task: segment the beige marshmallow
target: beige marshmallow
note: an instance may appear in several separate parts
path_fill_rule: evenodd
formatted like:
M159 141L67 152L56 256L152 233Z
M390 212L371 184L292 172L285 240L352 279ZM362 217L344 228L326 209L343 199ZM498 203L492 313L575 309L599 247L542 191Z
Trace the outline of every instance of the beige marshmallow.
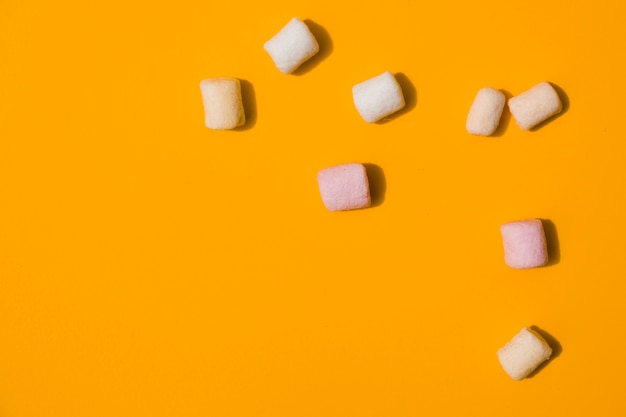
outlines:
M562 104L558 94L549 82L541 82L527 91L509 99L508 103L511 113L519 127L523 130L529 130L545 120L558 113L562 110Z
M493 88L485 87L478 92L470 109L466 123L466 129L471 134L483 136L489 136L493 134L497 128L499 124L506 100L503 93Z
M541 364L550 358L552 350L548 343L537 333L531 329L524 328L502 348L497 353L498 358L505 372L514 380L521 380L530 374Z
M205 114L205 124L207 128L218 130L228 130L245 124L245 116L242 101L240 81L235 78L213 78L201 81L200 86L203 99Z

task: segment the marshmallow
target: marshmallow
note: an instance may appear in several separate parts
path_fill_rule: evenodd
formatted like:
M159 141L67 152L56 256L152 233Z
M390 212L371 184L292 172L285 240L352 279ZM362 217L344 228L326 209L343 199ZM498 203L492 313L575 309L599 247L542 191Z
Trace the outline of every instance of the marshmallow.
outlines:
M523 93L508 100L509 108L516 122L522 130L528 130L562 110L562 105L558 94L552 86L547 82L542 82Z
M397 81L391 72L385 72L385 73L360 83L353 87L353 101L359 113L366 122L371 123L375 122L401 109L405 106L405 102L401 88Z
M466 129L471 134L483 136L489 136L493 134L498 127L506 99L503 93L492 88L487 87L479 90L470 109L466 123Z
M547 246L543 226L541 220L537 219L528 219L519 221L511 222L501 225L501 232L503 241L505 256L505 263L512 268L521 269L533 268L547 264L548 260Z
M521 380L530 374L541 364L550 358L552 350L548 343L538 334L534 331L528 328L523 328L516 336L497 352L498 359L504 370L513 380Z
M317 176L320 193L324 204L328 210L332 211L357 209L369 207L371 203L368 178L365 167L361 164L355 163L351 163L327 168L320 171Z
M203 99L205 114L205 124L207 128L219 130L223 130L232 129L245 123L245 116L242 102L240 80L233 78L214 78L201 81L200 86Z
M305 23L296 17L293 17L277 34L264 44L264 48L271 57L278 69L285 74L291 73L307 60L316 54L319 50L319 46L316 40Z

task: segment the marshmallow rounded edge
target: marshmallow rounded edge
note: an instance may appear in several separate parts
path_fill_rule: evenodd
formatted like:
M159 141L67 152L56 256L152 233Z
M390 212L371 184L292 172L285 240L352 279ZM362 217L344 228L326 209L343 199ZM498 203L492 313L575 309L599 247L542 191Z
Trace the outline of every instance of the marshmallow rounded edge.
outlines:
M202 80L200 84L204 107L205 115L205 124L207 128L218 130L229 130L245 124L245 116L241 93L241 85L239 80L235 78L221 77Z
M505 372L513 379L519 381L531 374L536 368L551 357L552 353L552 349L542 336L530 328L525 327L506 344L505 346L498 350L497 355L500 363Z
M349 163L325 168L318 172L317 176L317 180L321 197L326 208L330 211L339 211L359 209L369 207L371 202L369 183L365 166L359 163Z
M488 87L486 87L479 90L470 109L466 122L466 129L470 134L482 136L490 136L495 132L499 124L506 101L505 95L501 91Z
M541 82L528 90L516 96L509 99L508 104L511 113L519 127L523 130L529 130L544 121L558 113L562 110L562 104L559 96L557 92L551 84L547 82Z
M306 61L319 52L319 45L317 41L307 25L297 17L294 17L275 35L264 44L265 51L269 54L279 71L285 74L290 74Z
M527 219L505 223L500 226L505 256L505 263L510 267L517 269L525 269L543 266L548 263L548 256L547 245L542 221L538 219Z
M354 103L357 110L361 117L368 123L373 123L404 108L405 102L401 87L392 73L388 71L377 76L357 84L352 89Z

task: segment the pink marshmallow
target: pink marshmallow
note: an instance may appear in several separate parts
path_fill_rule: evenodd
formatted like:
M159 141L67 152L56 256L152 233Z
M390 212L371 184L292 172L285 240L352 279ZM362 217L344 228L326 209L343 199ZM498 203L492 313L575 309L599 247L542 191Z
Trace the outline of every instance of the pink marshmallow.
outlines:
M508 223L501 225L501 232L503 241L505 256L505 263L512 268L523 269L532 268L546 265L548 261L548 255L545 234L541 220L537 219L527 219Z
M327 168L320 171L317 176L320 193L324 204L328 210L332 211L357 209L369 207L371 203L368 178L365 167L361 164L357 163L351 163Z

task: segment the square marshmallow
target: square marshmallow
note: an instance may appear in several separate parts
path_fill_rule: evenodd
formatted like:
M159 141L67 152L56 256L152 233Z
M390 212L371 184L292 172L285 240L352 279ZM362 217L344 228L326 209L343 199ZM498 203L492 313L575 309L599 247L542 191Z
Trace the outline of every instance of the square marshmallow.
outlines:
M328 210L332 211L357 209L369 207L371 203L368 178L365 167L361 164L355 163L351 163L327 168L320 171L317 176L320 193L324 204Z
M245 116L242 101L240 81L234 78L214 78L201 81L200 86L203 99L205 115L205 124L207 128L219 130L224 130L231 129L245 124Z
M471 134L483 136L489 136L493 134L498 127L506 99L503 93L493 88L486 87L479 90L470 109L466 123L466 129Z
M501 232L503 241L505 256L505 263L512 268L521 269L531 268L546 265L548 261L548 257L546 240L542 222L538 219L529 219L519 221L511 222L501 225Z
M319 50L319 46L316 40L305 23L296 17L293 17L277 34L264 44L264 48L271 57L278 69L285 74L291 73L295 70L303 63L316 54Z
M401 109L405 106L405 100L401 88L396 79L390 71L360 83L353 87L353 101L359 113L366 122L371 123L375 122Z
M548 343L537 333L531 329L527 328L523 328L516 336L497 352L498 359L506 373L515 380L521 380L530 374L541 364L550 358L552 350Z
M508 103L511 113L519 126L523 130L528 130L554 115L558 113L562 110L562 104L558 94L549 82L542 82L523 93L511 98Z

